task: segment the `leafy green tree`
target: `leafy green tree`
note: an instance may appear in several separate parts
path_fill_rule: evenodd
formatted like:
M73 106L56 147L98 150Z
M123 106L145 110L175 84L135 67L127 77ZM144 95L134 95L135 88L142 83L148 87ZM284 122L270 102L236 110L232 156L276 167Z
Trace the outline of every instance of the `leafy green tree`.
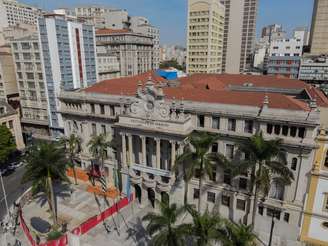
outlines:
M151 212L144 216L142 220L149 222L146 229L151 236L153 236L151 241L153 245L158 246L181 246L186 245L185 242L186 237L189 231L189 225L185 224L179 224L178 219L185 213L186 209L185 206L179 207L175 204L170 205L166 202L159 202L159 213Z
M196 246L204 246L211 245L217 242L226 243L230 242L226 234L224 220L216 213L210 213L207 208L203 214L202 214L195 210L190 206L186 208L191 215L193 220L193 224L189 224L189 231L195 241Z
M176 59L171 59L173 60L162 61L159 65L160 68L163 69L169 68L172 67L177 69L180 70L184 71L185 69L185 67L181 66L177 61Z
M6 126L2 125L0 125L0 166L4 164L8 159L8 158L16 149L15 139L14 138L11 132Z
M255 246L256 236L253 232L252 226L251 225L237 224L227 220L225 222L225 234L229 240L225 240L223 244L225 246Z
M264 200L266 198L270 189L271 183L273 179L278 182L282 185L290 185L294 179L293 174L289 168L287 167L286 154L282 149L282 139L264 140L262 132L256 134L249 138L241 144L238 149L242 152L246 154L248 157L246 161L251 169L251 186L252 192L254 196L254 201L252 213L252 224L254 228L259 193L261 193Z
M42 191L46 196L50 211L51 211L54 226L58 225L57 224L57 214L55 204L55 198L53 186L53 181L56 180L62 182L70 182L66 175L66 160L65 153L60 145L53 143L42 143L42 142L38 144L31 147L25 158L26 164L27 162L25 173L23 174L22 183L32 182L32 191L34 195Z
M185 170L186 175L184 175L186 180L190 179L190 175L198 174L199 179L199 191L201 194L203 183L203 179L206 174L211 178L213 174L213 167L214 169L212 154L208 152L210 148L217 140L219 135L205 132L194 131L188 138L190 145L186 146L184 152L178 159L178 164L185 165L187 166L187 170ZM201 212L201 199L198 199L198 211Z
M72 134L68 137L65 137L61 139L61 143L62 142L67 153L69 157L69 165L73 170L74 178L76 186L77 184L77 179L75 167L76 165L75 161L76 157L81 151L81 138L78 136L74 134Z

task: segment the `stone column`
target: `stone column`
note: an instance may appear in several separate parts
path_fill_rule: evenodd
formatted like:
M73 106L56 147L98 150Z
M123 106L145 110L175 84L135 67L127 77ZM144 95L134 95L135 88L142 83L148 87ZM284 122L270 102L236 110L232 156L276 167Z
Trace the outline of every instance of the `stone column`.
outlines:
M122 139L122 158L123 166L125 167L127 166L127 162L126 157L127 156L126 153L126 141L125 134L123 133L121 133Z
M178 156L179 155L183 154L184 143L183 142L179 142L178 152Z
M142 144L142 162L145 166L147 165L146 154L146 137L144 136L139 137L141 138Z
M132 140L132 136L131 134L127 134L128 138L128 142L129 156L129 165L131 166L133 163L133 149Z
M156 168L159 169L160 169L160 153L161 155L160 146L160 140L159 138L155 138L156 144Z
M170 168L168 168L168 170L172 170L172 168L175 164L176 156L176 141L172 140L170 141L171 145L171 159Z

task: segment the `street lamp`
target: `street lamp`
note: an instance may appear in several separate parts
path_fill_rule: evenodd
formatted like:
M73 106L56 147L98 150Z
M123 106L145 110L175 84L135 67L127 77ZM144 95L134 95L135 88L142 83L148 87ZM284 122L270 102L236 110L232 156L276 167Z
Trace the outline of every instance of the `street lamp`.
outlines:
M271 224L270 235L269 242L268 246L271 246L272 242L273 232L275 224L274 218L278 216L277 215L280 211L278 209L274 208L272 210L272 219Z

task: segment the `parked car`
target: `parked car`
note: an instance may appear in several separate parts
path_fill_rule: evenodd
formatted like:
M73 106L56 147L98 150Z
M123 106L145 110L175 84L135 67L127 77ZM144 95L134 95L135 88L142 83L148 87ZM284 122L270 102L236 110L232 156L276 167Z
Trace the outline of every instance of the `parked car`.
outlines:
M1 176L2 175L6 175L6 174L8 171L8 169L6 168L1 168L0 171Z
M14 162L8 165L8 169L10 170L14 170L24 165L25 164L21 161L19 162Z

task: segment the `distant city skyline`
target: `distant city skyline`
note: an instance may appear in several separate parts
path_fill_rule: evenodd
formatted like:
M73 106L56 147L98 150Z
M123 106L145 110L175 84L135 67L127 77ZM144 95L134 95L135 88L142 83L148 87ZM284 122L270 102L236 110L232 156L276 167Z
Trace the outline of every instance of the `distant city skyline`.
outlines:
M18 0L25 3L34 5L47 10L51 10L57 8L68 7L72 7L80 5L95 5L106 6L115 8L126 9L131 15L138 16L144 16L148 18L153 25L160 28L161 36L161 44L169 44L186 45L187 0L168 0L164 1L142 0L95 0L72 0L68 1L62 0L51 1L47 0ZM313 5L313 0L259 0L259 7L257 21L257 35L258 37L262 28L263 27L270 24L281 24L285 30L290 34L294 27L305 26L310 27Z

